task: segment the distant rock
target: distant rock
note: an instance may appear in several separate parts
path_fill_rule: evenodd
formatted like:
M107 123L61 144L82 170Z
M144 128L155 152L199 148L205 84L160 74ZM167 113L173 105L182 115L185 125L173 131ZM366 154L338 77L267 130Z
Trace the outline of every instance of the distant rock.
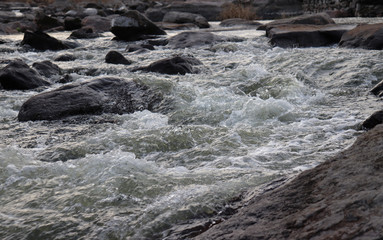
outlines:
M87 82L69 84L52 91L42 93L32 97L25 102L21 107L18 116L18 121L52 120L56 120L71 116L80 115L92 115L104 113L115 113L117 114L132 113L136 111L141 111L146 109L151 111L155 110L158 104L162 101L162 97L151 90L145 85L134 81L129 81L118 78L98 78Z
M143 15L137 11L128 11L120 16L113 19L112 24L110 31L116 36L118 40L133 41L141 40L150 38L156 35L166 35L166 33L158 27L152 22Z
M129 65L133 62L127 59L120 53L116 51L111 51L109 52L108 52L105 58L105 62L107 63L116 64L120 64Z
M68 31L72 31L78 29L80 29L82 26L81 19L77 17L66 17L64 20L64 29Z
M53 17L49 16L44 13L40 11L36 12L35 21L37 25L37 29L40 31L45 31L54 28L60 27L64 25L64 24L57 19Z
M211 26L210 25L206 19L202 15L198 14L183 12L169 11L171 12L166 13L164 16L162 21L165 22L182 24L187 23L191 23L195 25L200 28L208 28Z
M27 90L50 85L50 83L46 81L40 76L38 72L31 68L21 60L17 60L10 63L6 66L0 70L0 83L3 89L8 90Z
M342 37L340 41L339 46L343 47L354 48L361 48L375 50L383 50L383 23L376 24L370 24L360 25L353 29L345 33Z
M61 70L58 65L55 64L47 60L46 61L38 62L33 63L32 67L36 69L40 75L41 75L48 78L54 75L59 75L61 74Z
M63 54L58 56L53 60L56 61L64 61L62 62L72 61L76 60L76 56L75 56L71 54Z
M24 33L24 37L21 43L21 45L28 45L38 50L43 50L41 51L50 50L61 50L73 48L75 47L74 45L67 42L64 42L56 39L43 32L39 31L33 32L28 31Z
M273 28L268 31L268 35L270 38L270 43L275 46L286 48L297 47L317 47L333 45L338 43L344 33L355 27L355 25L311 25L291 24L289 25L280 25Z
M219 25L223 27L228 27L241 26L254 27L258 27L262 25L261 23L255 21L238 18L233 18L229 19L226 19L222 21L221 21Z
M183 32L181 33L176 35L170 38L169 41L168 46L175 48L188 48L196 46L207 45L213 44L214 43L223 41L222 37L209 32Z
M179 74L184 75L188 73L199 73L200 71L199 69L194 66L202 65L202 62L195 58L191 56L176 56L174 57L168 58L157 61L153 63L146 67L143 67L135 69L134 71L142 71L155 72L165 74L169 74L174 75Z
M381 110L374 112L372 115L365 120L363 121L362 126L363 129L367 129L368 130L374 128L376 125L381 124L383 123L383 110Z
M145 11L145 16L150 20L154 22L161 22L163 19L167 11L166 11L161 8L150 8Z
M383 175L383 158L381 153L383 148L383 125L378 125L373 129L359 136L353 145L334 157L312 169L303 172L283 185L270 190L255 192L232 217L213 226L208 230L192 239L198 240L213 239L217 240L230 239L380 239L383 235L383 216L382 212L383 196L383 187L382 183Z
M182 12L186 12L190 13L199 14L206 18L209 21L218 21L220 17L221 9L222 11L222 5L226 2L224 1L197 1L199 2L187 1L182 2L180 1L175 1L170 4L164 7L163 10L167 12L173 11Z
M188 30L199 29L199 27L193 23L174 23L164 22L160 22L155 24L163 30Z
M95 33L93 30L93 28L87 27L83 27L85 28L78 29L72 32L70 36L67 38L72 39L92 39L97 38L101 36L99 33Z
M97 15L93 16L88 16L83 19L81 23L83 27L86 27L91 28L96 32L106 32L110 30L112 20L110 18L104 17Z

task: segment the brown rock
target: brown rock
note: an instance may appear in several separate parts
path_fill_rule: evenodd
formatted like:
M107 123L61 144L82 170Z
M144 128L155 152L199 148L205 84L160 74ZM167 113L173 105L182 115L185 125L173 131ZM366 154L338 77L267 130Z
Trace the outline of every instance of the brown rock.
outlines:
M340 41L339 46L351 48L359 48L379 50L383 50L383 22L378 24L370 24L360 25L353 29L345 33L342 37Z

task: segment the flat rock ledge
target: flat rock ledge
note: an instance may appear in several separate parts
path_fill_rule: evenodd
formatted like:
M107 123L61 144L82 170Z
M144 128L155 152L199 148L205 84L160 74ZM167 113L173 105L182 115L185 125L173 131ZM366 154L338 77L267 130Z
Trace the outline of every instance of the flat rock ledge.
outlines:
M371 130L359 136L353 145L333 158L314 168L303 172L285 184L271 191L265 192L252 198L245 207L241 208L237 213L227 220L214 226L192 239L300 239L381 239L383 235L383 187L382 183L383 175L383 156L381 152L383 145L383 125L381 124Z

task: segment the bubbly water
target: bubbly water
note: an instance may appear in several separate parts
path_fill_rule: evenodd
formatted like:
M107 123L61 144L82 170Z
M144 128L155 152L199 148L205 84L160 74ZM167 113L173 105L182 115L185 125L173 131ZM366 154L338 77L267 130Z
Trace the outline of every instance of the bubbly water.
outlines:
M173 50L159 46L155 51L137 54L124 53L126 43L113 41L110 33L96 40L77 40L83 47L78 49L56 52L23 51L17 44L23 35L2 36L11 42L0 46L1 59L22 59L31 66L35 61L52 60L59 54L70 53L78 57L73 62L55 62L78 82L88 80L98 76L112 76L138 80L164 95L167 103L165 110L156 113L145 111L122 115L105 114L100 116L92 116L86 121L78 121L72 118L56 121L17 122L17 116L20 105L39 91L0 91L0 239L160 239L166 236L168 230L174 226L190 222L194 219L208 219L220 212L229 201L245 191L282 176L290 176L317 165L351 144L359 133L357 125L382 105L368 90L383 78L383 52L358 49L343 49L336 46L316 48L296 49L271 48L263 32L252 30L216 31L220 35L244 37L246 41L221 43L190 49ZM204 63L204 70L200 73L174 76L130 71L133 67L147 65L154 61L180 53L193 55ZM117 50L136 63L131 66L104 64L105 54L111 50ZM51 34L60 39L65 39L70 33ZM59 87L56 83L44 92ZM173 31L170 36L179 32Z

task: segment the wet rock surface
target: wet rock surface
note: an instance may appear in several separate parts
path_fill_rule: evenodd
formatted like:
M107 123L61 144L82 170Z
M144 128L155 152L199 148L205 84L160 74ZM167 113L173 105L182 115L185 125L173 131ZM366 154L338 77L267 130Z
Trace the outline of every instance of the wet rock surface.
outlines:
M111 51L109 52L108 52L105 58L105 62L107 63L116 64L120 64L129 65L133 62L132 61L127 59L120 53L116 51Z
M36 69L39 73L41 75L48 78L52 76L53 75L59 75L61 74L61 70L58 65L55 64L47 60L46 61L38 62L33 63L32 67Z
M383 211L381 207L383 203L383 188L381 182L383 175L383 158L381 151L383 144L383 125L378 125L373 129L359 137L351 147L324 163L313 169L305 171L289 182L273 190L255 196L236 214L231 218L215 226L193 239L327 239L331 238L338 239L379 239L383 234Z
M2 69L0 71L0 83L2 88L6 90L27 90L50 85L50 83L46 81L40 76L38 72L28 66L27 64L20 60L17 60L10 63Z
M123 79L107 77L108 78L99 78L86 82L66 85L55 90L47 92L34 96L29 99L22 105L18 115L18 121L24 121L47 120L56 120L71 116L82 115L108 113L115 113L119 114L128 113L132 113L136 111L149 110L155 110L156 106L160 103L162 99L160 95L151 91L147 86L134 81L128 81Z
M342 37L339 44L341 47L356 48L361 48L375 50L383 50L383 24L381 23L379 24L370 24L360 25L353 29L345 33Z
M54 50L54 51L67 49L74 48L76 44L71 43L62 41L52 37L45 33L40 31L32 32L29 31L25 32L24 37L21 43L21 45L28 45L38 50L44 51L47 50Z

